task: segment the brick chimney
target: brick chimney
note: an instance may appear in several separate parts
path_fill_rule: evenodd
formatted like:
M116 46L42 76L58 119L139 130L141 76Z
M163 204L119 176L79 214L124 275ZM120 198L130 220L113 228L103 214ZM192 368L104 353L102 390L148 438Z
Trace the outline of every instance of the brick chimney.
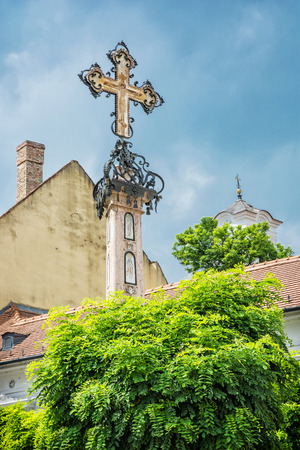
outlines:
M45 145L27 140L17 147L17 195L16 200L18 202L24 198L40 185L43 181L43 171L44 155Z

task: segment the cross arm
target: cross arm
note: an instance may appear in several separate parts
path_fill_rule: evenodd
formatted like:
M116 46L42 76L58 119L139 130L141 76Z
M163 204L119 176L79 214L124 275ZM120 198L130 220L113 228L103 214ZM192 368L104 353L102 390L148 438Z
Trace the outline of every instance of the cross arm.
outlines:
M128 87L129 99L136 103L140 103L147 114L151 113L155 107L161 106L164 102L163 98L155 91L151 83L147 79L147 81L143 83L141 87L129 85Z
M118 84L117 80L105 76L102 70L98 64L93 64L89 70L82 71L78 76L82 80L84 84L88 86L91 93L95 98L99 97L103 91L112 94L117 95L119 90Z

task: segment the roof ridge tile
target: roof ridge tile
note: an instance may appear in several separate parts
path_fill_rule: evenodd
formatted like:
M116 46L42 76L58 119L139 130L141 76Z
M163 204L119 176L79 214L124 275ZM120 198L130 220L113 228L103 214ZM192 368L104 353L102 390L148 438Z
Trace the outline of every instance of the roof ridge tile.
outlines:
M295 262L300 259L300 254L298 255L289 256L287 257L278 259L278 258L274 260L261 262L262 263L255 263L251 265L245 267L245 270L248 271L256 270L257 269L264 266L268 266L272 267L273 266L286 264L290 262Z

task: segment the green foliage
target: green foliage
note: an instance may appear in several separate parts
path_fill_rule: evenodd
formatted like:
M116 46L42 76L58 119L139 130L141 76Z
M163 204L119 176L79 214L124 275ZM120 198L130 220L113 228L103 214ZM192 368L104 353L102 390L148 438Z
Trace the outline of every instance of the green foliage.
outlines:
M278 434L280 441L286 445L284 448L291 450L294 449L300 449L300 373L296 386L296 391L294 396L287 403L283 404L282 408L283 416L283 421L279 430Z
M44 412L43 410L35 411L26 411L23 404L17 403L14 405L0 408L0 450L31 450L35 448L35 440L38 435L38 431Z
M278 297L279 282L271 276L260 282L253 281L241 270L235 270L218 273L212 272L196 274L192 281L185 282L181 298L167 298L161 293L148 300L124 297L122 293L117 293L103 304L87 302L81 313L70 315L61 308L51 313L47 338L47 354L43 360L32 365L31 372L37 375L33 383L33 390L40 390L40 402L47 408L42 424L47 438L37 444L36 449L131 449L135 450L212 449L286 449L286 435L280 431L284 420L280 405L291 400L299 366L287 351L282 323L282 314L273 303Z
M267 233L269 229L267 222L255 224L244 228L240 225L236 227L231 226L227 223L220 227L217 226L217 221L210 217L202 217L200 224L190 227L182 233L176 236L176 240L173 246L173 255L185 266L188 272L193 273L201 269L207 270L211 268L219 271L223 270L227 270L239 264L251 265L255 262L261 262L291 256L293 253L290 247L285 248L281 243L273 244Z

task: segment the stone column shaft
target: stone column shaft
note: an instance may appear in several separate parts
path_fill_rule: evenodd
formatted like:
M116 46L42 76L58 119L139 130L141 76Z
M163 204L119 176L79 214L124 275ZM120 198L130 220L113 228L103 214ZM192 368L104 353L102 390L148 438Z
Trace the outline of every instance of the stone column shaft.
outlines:
M107 294L114 291L124 290L127 295L134 296L144 296L143 250L142 243L142 227L141 218L144 213L141 198L136 201L130 196L122 192L113 191L107 206L107 288ZM125 215L127 214L132 215L126 219L133 219L134 229L132 238L125 235Z

